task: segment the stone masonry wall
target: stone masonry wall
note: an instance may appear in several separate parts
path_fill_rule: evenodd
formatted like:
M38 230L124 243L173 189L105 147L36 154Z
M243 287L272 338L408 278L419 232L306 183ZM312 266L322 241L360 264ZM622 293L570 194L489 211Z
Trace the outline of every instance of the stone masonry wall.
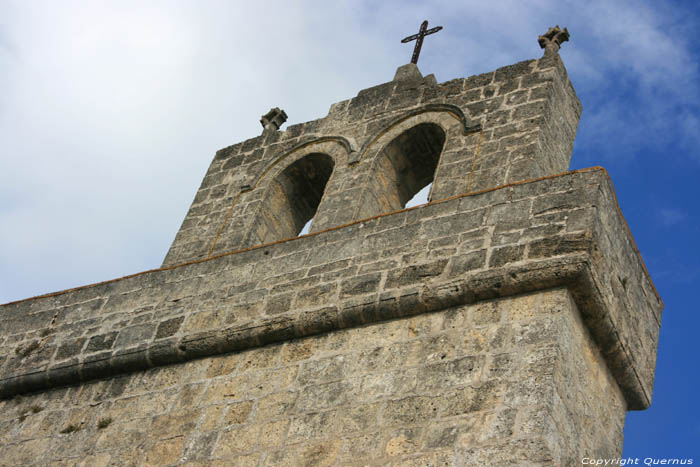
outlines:
M557 53L550 47L542 59L523 62L481 75L440 84L413 65L400 66L393 81L360 91L356 97L333 105L325 118L272 131L217 152L161 269L0 306L0 465L476 465L574 465L581 457L614 458L620 454L625 411L645 409L651 402L662 305L618 206L610 179L601 167L567 172L581 107ZM398 208L432 178L429 204L409 209ZM293 237L314 212L310 235Z
M168 266L262 243L269 229L263 224L261 212L273 180L286 167L305 155L319 152L333 157L335 166L312 225L313 232L381 214L372 199L381 197L379 193L374 194L378 160L384 147L403 132L421 123L434 123L440 126L447 137L436 172L430 200L434 200L494 187L517 181L560 173L568 169L581 107L558 54L501 68L493 72L438 84L432 75L423 78L415 65L402 67L393 81L361 91L355 98L334 104L325 118L288 127L285 131L268 133L218 151L214 158L164 262Z
M578 172L513 185L410 209L312 235L243 251L169 269L158 270L71 291L0 306L0 394L7 396L266 344L399 317L405 317L481 300L565 285L570 289L631 409L642 409L650 404L661 304L618 209L607 177L601 169Z
M489 301L294 340L250 350L178 364L0 402L0 465L122 466L131 465L341 466L364 465L413 466L436 465L493 466L525 465L538 466L574 465L583 457L613 458L619 456L626 403L581 319L574 300L565 287Z

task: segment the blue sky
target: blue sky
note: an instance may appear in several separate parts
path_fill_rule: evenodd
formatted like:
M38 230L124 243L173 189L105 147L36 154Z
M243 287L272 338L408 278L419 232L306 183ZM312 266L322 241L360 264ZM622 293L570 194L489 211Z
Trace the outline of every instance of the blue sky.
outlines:
M609 170L623 212L665 305L652 409L627 415L624 455L642 457L700 456L700 418L695 395L700 384L697 344L700 323L693 286L698 280L700 137L699 9L693 2L585 1L311 2L196 2L0 1L0 303L159 267L216 149L260 134L259 117L273 106L283 107L291 124L323 117L332 103L354 96L359 90L392 79L396 67L409 61L413 46L401 44L400 39L415 32L424 18L445 30L426 39L419 65L424 74L434 73L439 81L481 73L541 54L536 37L555 24L568 27L572 38L560 51L584 108L571 169L600 165Z

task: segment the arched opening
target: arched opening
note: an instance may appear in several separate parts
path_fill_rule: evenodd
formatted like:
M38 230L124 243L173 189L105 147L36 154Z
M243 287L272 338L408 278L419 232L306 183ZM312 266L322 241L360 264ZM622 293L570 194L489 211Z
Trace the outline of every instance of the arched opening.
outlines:
M439 125L432 123L421 123L400 134L385 147L378 156L375 190L374 195L377 200L380 212L389 212L404 208L411 199L413 205L428 201L426 192L424 200L412 200L416 194L432 183L445 140L445 133Z
M318 208L326 186L334 167L334 161L330 156L320 153L312 153L296 161L283 170L271 183L266 195L255 230L259 241L265 243L299 235L302 230L313 218Z

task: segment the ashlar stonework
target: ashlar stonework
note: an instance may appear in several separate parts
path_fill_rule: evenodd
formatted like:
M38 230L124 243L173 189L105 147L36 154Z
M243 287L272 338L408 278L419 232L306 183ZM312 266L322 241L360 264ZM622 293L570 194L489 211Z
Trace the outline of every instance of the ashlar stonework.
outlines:
M359 92L355 98L332 105L327 117L279 130L269 120L262 135L218 151L160 270L0 305L0 465L233 465L550 466L577 465L582 457L613 458L621 454L625 412L650 406L662 305L619 209L607 172L598 167L567 173L581 107L558 54L565 30L546 35L545 56L481 75L440 83L411 64L400 67L392 81ZM430 186L429 204L405 209L406 202L424 186ZM297 236L310 220L310 234Z

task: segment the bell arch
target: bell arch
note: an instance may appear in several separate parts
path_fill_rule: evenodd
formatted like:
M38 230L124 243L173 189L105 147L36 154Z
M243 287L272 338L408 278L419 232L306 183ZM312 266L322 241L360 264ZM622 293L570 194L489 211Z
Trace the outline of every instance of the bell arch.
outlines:
M368 180L353 219L360 219L403 209L408 201L420 190L438 179L440 162L445 149L449 146L458 146L465 131L463 121L452 112L445 110L430 110L401 119L377 135L363 152L363 158L370 166Z
M391 141L378 155L374 176L379 188L376 192L377 201L383 213L402 209L411 198L423 188L432 183L445 140L445 134L441 127L434 123L420 123L402 133Z
M255 225L254 243L267 243L298 236L305 224L313 218L317 211L335 165L333 158L324 153L310 153L298 159L286 167L270 182L260 208Z
M337 170L347 165L348 156L352 150L351 143L344 138L331 136L305 142L278 156L260 173L248 191L244 193L244 204L243 211L247 216L243 246L251 246L273 242L298 236L306 223L312 219L312 232L324 228L325 217L318 214L328 211L325 207Z

